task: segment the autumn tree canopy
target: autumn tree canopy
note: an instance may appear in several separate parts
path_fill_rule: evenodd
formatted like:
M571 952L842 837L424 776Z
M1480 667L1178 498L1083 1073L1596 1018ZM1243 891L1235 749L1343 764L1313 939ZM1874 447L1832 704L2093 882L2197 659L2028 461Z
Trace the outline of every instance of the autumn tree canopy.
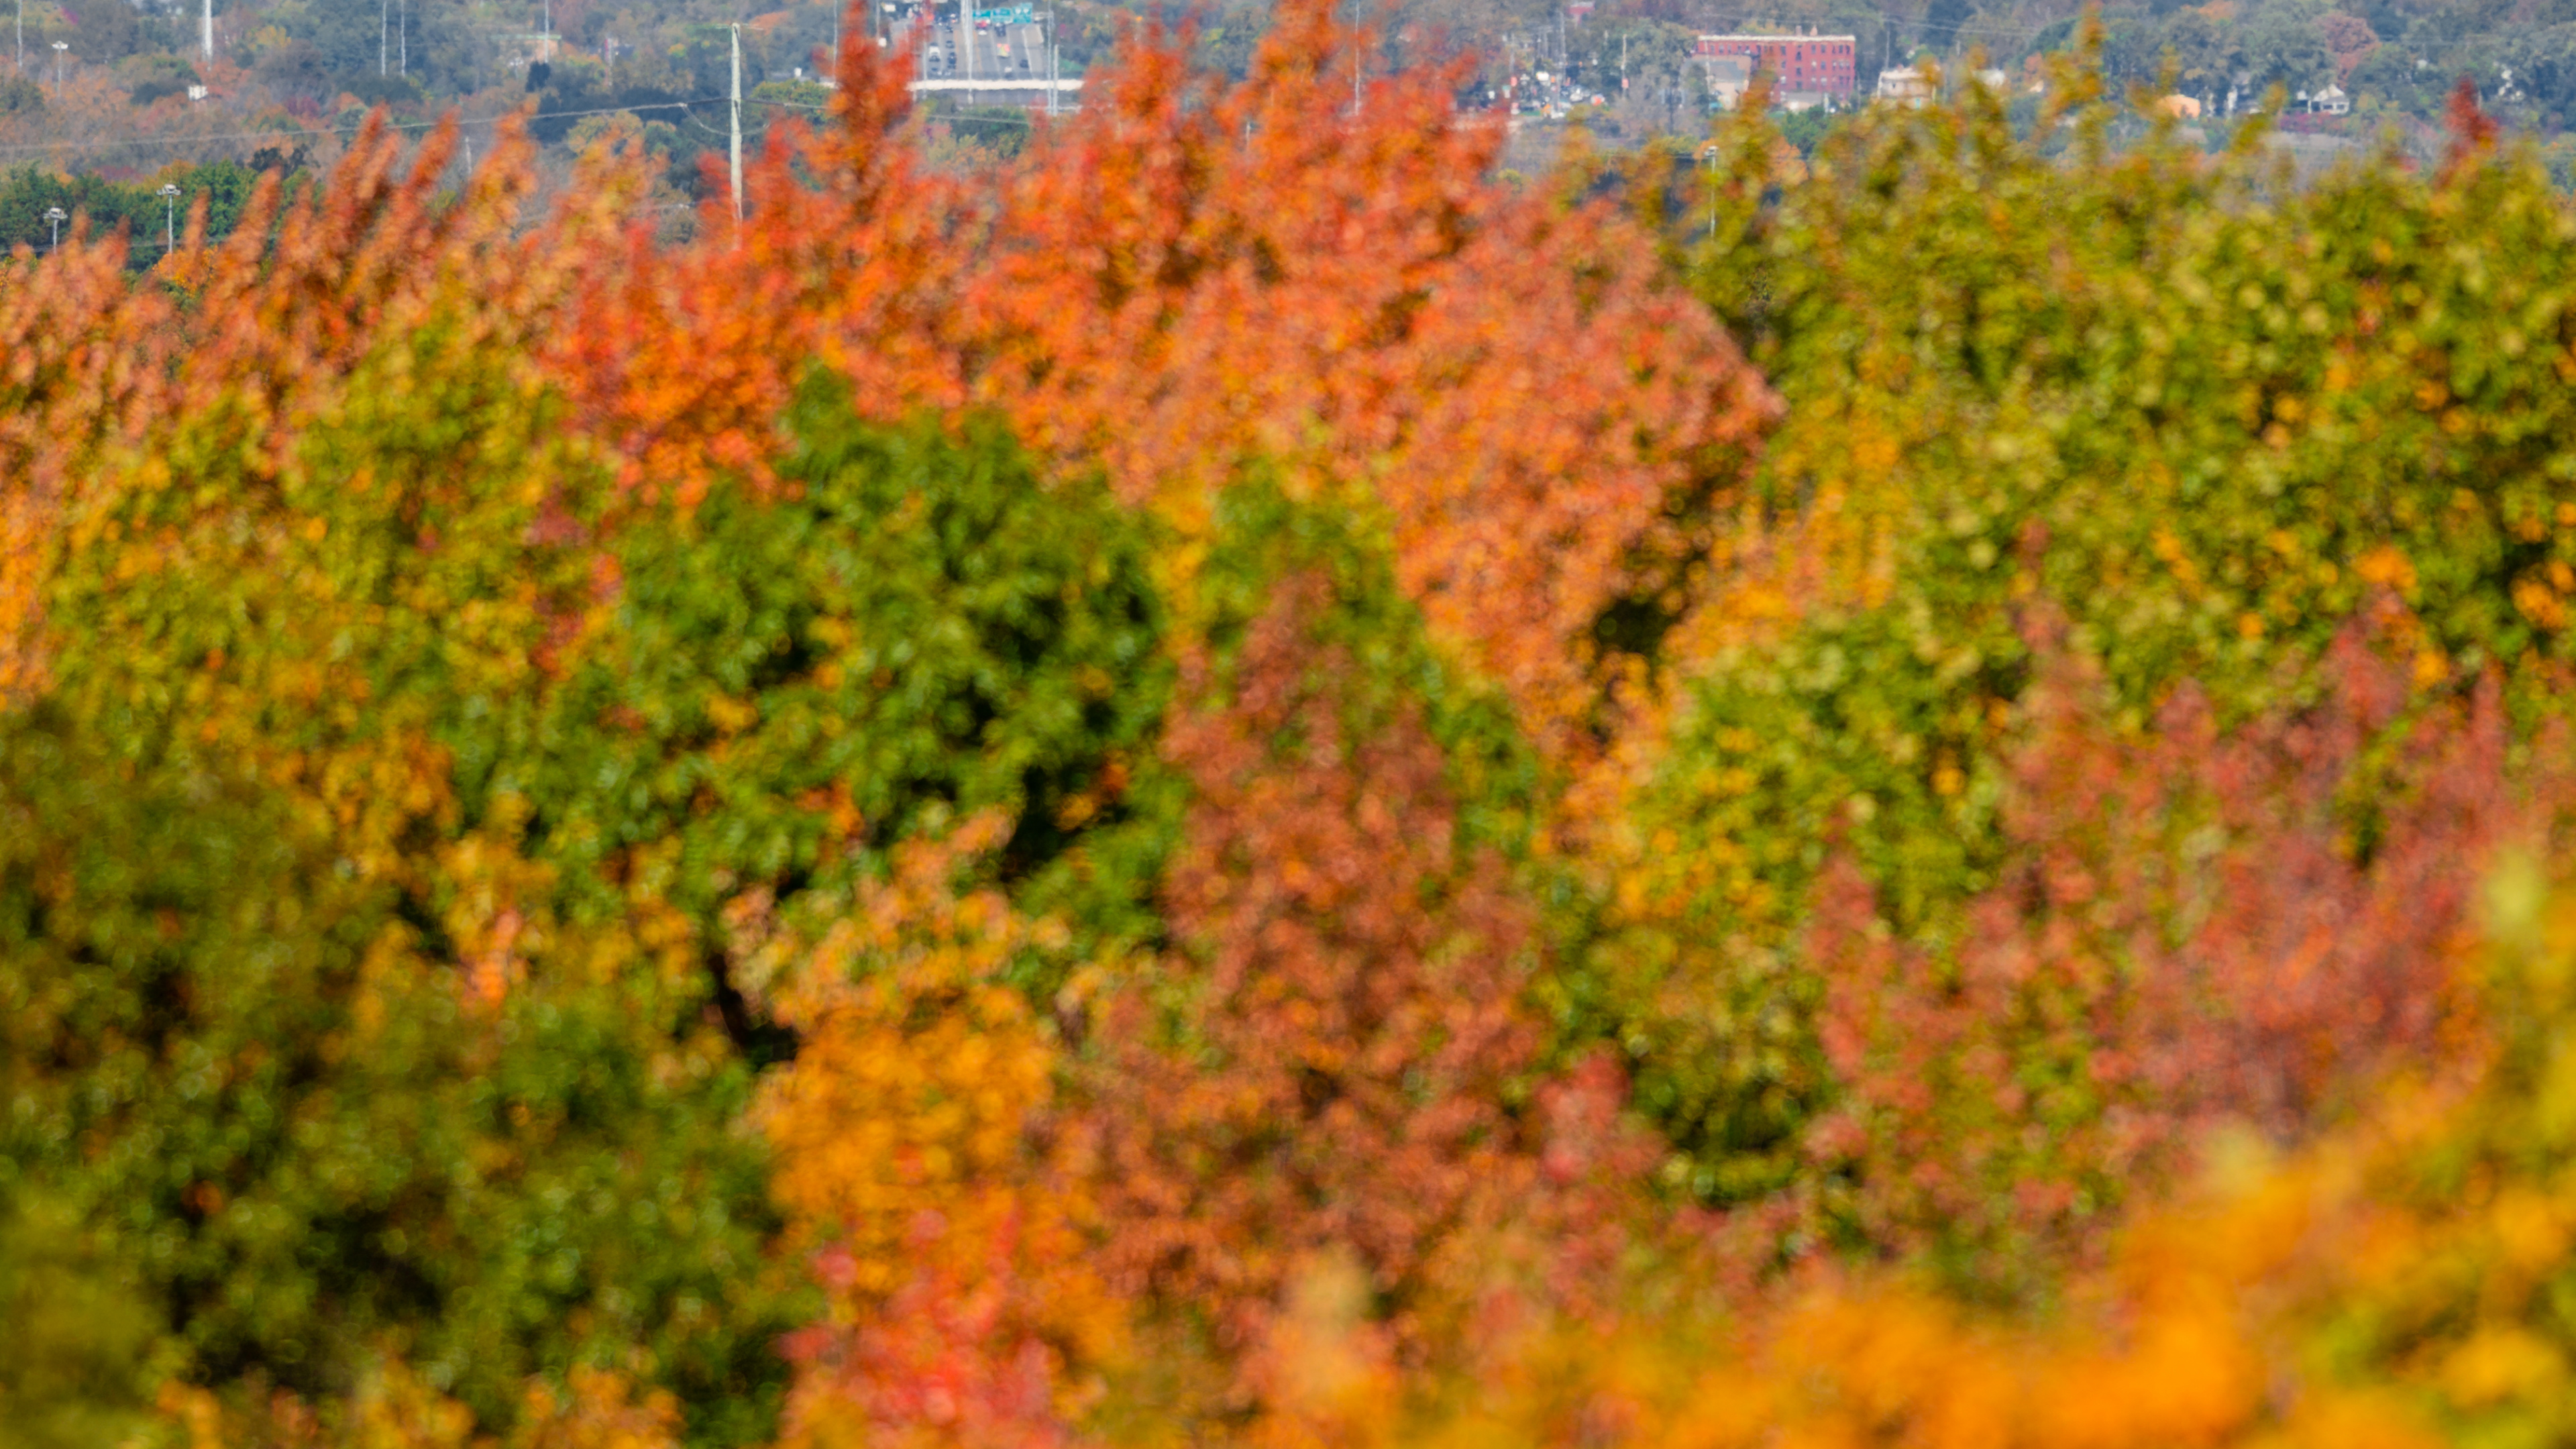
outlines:
M2109 104L2071 63L2035 136L1991 98L1859 118L1799 164L1756 113L1697 155L1505 177L1500 127L1433 70L1348 85L1360 32L1293 5L1233 85L1146 32L1086 104L990 171L929 165L895 60L852 46L826 123L774 133L743 198L669 245L650 219L651 156L605 154L560 207L535 209L524 143L473 168L372 124L318 187L258 186L229 227L144 259L102 233L0 272L0 1443L369 1446L2032 1443L2414 1442L2561 1432L2570 1353L2564 1091L2569 612L2576 589L2576 212L2464 102L2450 164L2292 185L2259 152L2109 144Z

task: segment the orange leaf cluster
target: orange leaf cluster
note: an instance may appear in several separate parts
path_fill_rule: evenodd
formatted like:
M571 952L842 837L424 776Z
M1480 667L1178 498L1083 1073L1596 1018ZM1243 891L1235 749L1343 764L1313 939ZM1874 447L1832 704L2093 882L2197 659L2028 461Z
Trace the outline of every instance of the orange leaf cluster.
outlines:
M1659 267L1653 237L1606 202L1570 206L1490 182L1500 131L1459 113L1439 74L1406 75L1374 85L1353 114L1343 57L1361 39L1317 3L1286 6L1244 84L1218 88L1187 72L1180 45L1152 38L1131 49L1076 122L1042 136L988 188L930 170L905 143L900 63L854 47L845 57L837 135L777 144L748 190L755 220L721 244L664 256L642 242L600 270L578 325L565 329L555 359L637 483L680 487L707 466L757 471L777 399L809 356L831 359L874 413L991 408L1043 453L1106 470L1120 495L1202 535L1218 490L1253 465L1274 469L1291 494L1384 510L1404 584L1440 632L1507 688L1545 739L1570 745L1625 667L1594 644L1603 614L1625 599L1679 612L1708 541L1708 506L1731 488L1776 404L1721 329Z
M795 1060L768 1080L757 1116L780 1154L773 1190L830 1301L826 1315L785 1345L802 1370L790 1412L790 1443L1063 1444L1082 1375L1112 1359L1122 1336L1122 1311L1088 1261L1088 1195L1077 1165L1045 1147L1058 1059L1023 998L1001 980L1012 959L1046 933L1015 919L999 893L955 891L959 862L998 847L1007 831L987 815L939 843L908 848L893 879L826 913L814 939L762 927L745 912L736 932L747 970L781 1020L805 1033Z

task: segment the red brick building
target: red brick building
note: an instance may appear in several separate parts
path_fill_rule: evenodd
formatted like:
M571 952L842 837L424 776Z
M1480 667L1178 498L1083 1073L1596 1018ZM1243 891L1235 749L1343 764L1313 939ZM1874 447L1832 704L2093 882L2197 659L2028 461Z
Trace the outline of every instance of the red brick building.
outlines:
M1704 35L1697 38L1697 53L1700 57L1745 56L1757 73L1770 75L1777 89L1787 93L1825 93L1848 96L1856 90L1858 55L1855 35Z

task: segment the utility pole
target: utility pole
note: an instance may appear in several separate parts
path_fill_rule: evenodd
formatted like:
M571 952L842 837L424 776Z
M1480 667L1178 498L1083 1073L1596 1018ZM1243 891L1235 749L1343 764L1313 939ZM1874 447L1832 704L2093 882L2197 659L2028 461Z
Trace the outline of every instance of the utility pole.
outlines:
M1057 60L1059 44L1056 28L1056 19L1051 8L1046 14L1048 54L1049 65L1048 114L1052 116L1059 114L1059 89Z
M202 25L202 58L209 62L214 58L215 44L215 34L212 16L212 8L213 0L203 0Z
M741 59L739 37L740 25L731 26L730 170L731 199L735 220L739 223L743 216L743 181L741 125Z
M1718 221L1718 187L1716 174L1719 157L1716 145L1712 143L1704 143L1703 152L1709 177L1707 184L1710 212L1710 233L1712 240L1716 236Z
M157 193L165 200L165 254L175 249L175 203L181 193L176 184L164 184Z
M972 103L974 33L973 0L959 0L959 48L963 58L961 74L966 85L961 101L962 106L971 107Z
M395 16L397 67L397 74L407 78L407 0L396 0Z
M390 58L390 0L380 0L380 26L379 73L380 79L388 74Z

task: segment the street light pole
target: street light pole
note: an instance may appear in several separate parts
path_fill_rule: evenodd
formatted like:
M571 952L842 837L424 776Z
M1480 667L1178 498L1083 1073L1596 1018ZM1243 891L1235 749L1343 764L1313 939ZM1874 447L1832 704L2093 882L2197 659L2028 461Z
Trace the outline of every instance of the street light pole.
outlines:
M175 202L180 194L180 189L173 184L165 184L158 192L165 201L165 253L175 249Z
M739 224L743 215L743 185L741 123L741 60L739 38L740 25L731 26L730 172L731 201L735 219Z
M67 42L57 41L52 43L52 48L55 52L55 73L57 100L61 98L63 91L62 60L69 47Z
M43 217L51 224L52 238L49 250L58 252L59 248L61 223L66 219L66 214L59 206L49 207Z
M1709 177L1706 185L1709 199L1710 215L1710 233L1713 242L1716 235L1718 220L1718 194L1717 167L1719 158L1717 146L1713 143L1705 146L1703 152Z

